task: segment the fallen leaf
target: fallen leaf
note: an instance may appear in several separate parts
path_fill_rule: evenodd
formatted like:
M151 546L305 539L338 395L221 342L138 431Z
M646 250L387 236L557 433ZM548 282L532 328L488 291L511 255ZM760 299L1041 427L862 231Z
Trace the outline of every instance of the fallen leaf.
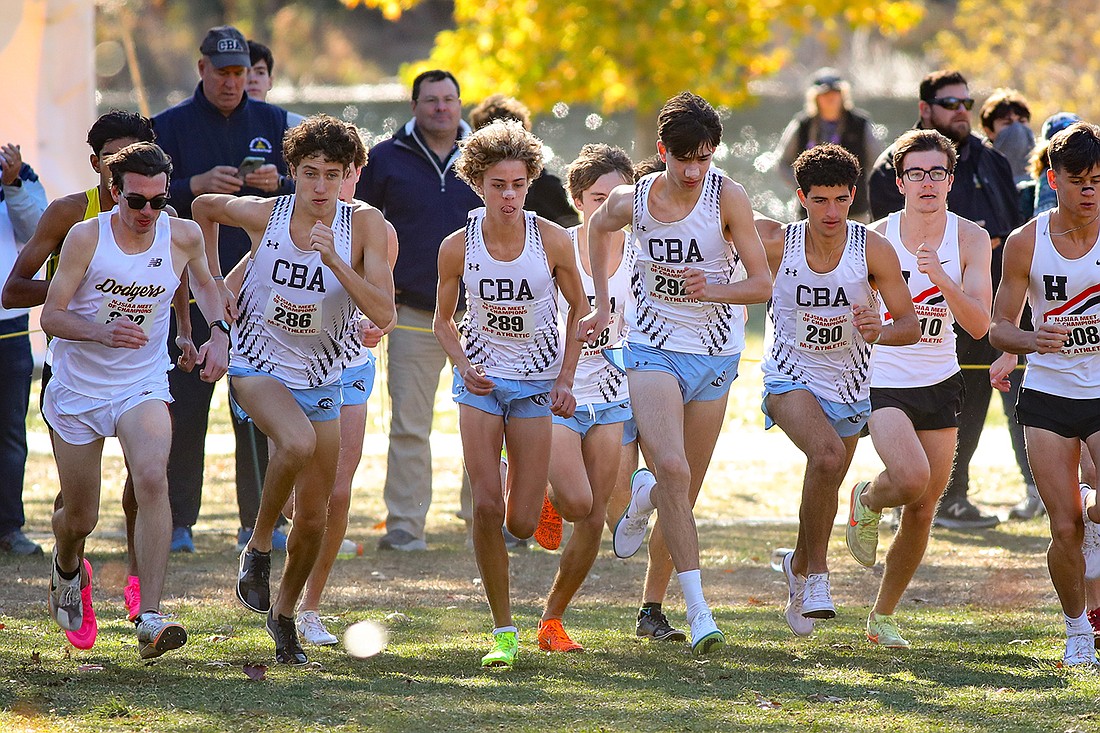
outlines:
M384 519L373 525L373 530L380 531L386 529L386 522Z
M83 664L77 667L77 672L94 672L103 671L104 667L100 665L94 664Z
M263 681L266 677L267 666L262 664L256 664L254 665L244 665L242 669L245 675L254 681Z
M221 642L227 640L232 637L224 635L211 635L208 640L209 643L216 643Z
M756 693L755 702L756 706L761 709L766 710L778 709L782 707L781 703L764 697L761 693Z
M39 651L34 651L36 652L32 652L30 660L31 664L37 665L41 664L41 657Z
M761 600L751 595L746 601L747 605L754 606L761 606L766 604Z
M847 701L843 698L831 695L821 694L811 694L807 699L812 702L835 703L841 703Z
M3 630L5 627L6 626L2 623L0 623L0 630Z

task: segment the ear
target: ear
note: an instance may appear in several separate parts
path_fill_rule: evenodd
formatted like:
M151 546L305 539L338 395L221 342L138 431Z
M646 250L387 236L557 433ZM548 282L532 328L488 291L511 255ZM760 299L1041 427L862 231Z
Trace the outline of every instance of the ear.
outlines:
M1057 191L1056 177L1053 168L1048 168L1046 172L1047 180L1052 190Z
M803 208L806 208L806 196L801 188L797 188L796 193L799 201Z
M204 57L200 57L198 61L198 65L197 66L200 77L202 77L204 73L206 65L206 60Z
M922 127L926 127L931 118L932 106L923 100L918 103L919 116L922 123Z
M904 196L905 192L904 187L904 182L902 176L896 176L895 179L897 187L899 192Z
M92 152L89 157L89 161L92 168L97 174L101 172L100 167L100 162L98 156Z
M665 145L661 140L657 140L656 145L658 156L662 162L667 162L667 149Z

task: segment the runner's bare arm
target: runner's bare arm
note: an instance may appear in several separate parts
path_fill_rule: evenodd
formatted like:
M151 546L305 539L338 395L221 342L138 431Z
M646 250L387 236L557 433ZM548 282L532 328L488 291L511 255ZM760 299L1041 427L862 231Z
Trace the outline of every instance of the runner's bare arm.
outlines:
M632 223L634 186L623 185L615 188L592 216L588 224L587 231L590 261L595 292L595 308L577 324L576 339L582 342L590 342L604 332L610 320L610 301L608 287L610 272L610 257L615 248L615 233Z
M253 196L236 196L224 194L202 194L192 202L192 217L202 230L209 272L216 278L222 277L218 245L220 224L243 228L248 234L252 243L250 252L254 254L269 221L274 204L274 199L265 199ZM223 283L221 287L226 319L234 322L239 315L236 305L236 298Z
M784 226L781 222L754 211L754 226L760 238L766 254L770 273L773 281L782 259L785 233Z
M352 220L353 236L352 252L356 252L356 243L361 243L361 259L353 266L342 260L328 244L327 237L321 250L322 260L336 275L360 311L371 321L385 330L391 330L396 321L392 273L387 258L388 251L386 222L381 213L372 207L361 207L354 212Z
M938 251L917 249L918 268L929 276L930 281L941 290L956 322L975 339L980 339L988 332L993 294L990 272L991 246L988 234L983 228L964 219L959 219L959 246L960 266L962 274L961 283L957 283L946 275Z
M991 345L1005 352L1014 354L1041 353L1055 353L1063 348L1065 335L1068 331L1065 327L1051 323L1043 323L1036 331L1027 331L1020 328L1018 324L1027 293L1035 244L1036 223L1032 220L1009 236L1004 245L1003 274L994 301L989 337Z
M766 251L754 223L754 213L743 186L727 178L721 190L720 205L723 233L739 257L747 275L743 280L722 284L707 282L702 272L694 268L688 268L685 283L688 294L701 300L743 305L765 302L771 297L772 277Z
M437 302L433 322L433 331L442 348L454 365L470 392L477 395L488 395L496 385L484 373L483 368L471 364L464 351L454 317L457 308L465 259L465 230L459 230L444 239L439 251L438 262L439 279L437 289Z
M883 326L878 308L859 304L854 305L855 323L865 340L882 345L908 345L916 343L921 337L920 325L915 313L910 292L901 272L900 262L891 244L877 232L867 231L866 258L869 277L873 280L892 318L893 323Z
M194 221L176 219L172 222L173 240L185 256L187 278L200 311L210 324L224 318L223 290L210 274L202 231ZM211 327L209 340L199 348L196 363L204 365L199 375L203 381L214 382L226 373L228 365L229 335L220 327Z
M49 281L34 279L51 253L58 249L71 228L81 221L87 204L85 194L79 194L85 200L82 205L74 195L55 200L46 208L32 237L21 250L3 287L2 304L4 308L23 308L37 306L45 302Z
M177 327L177 335L174 342L181 352L176 365L184 371L190 372L195 364L198 354L192 339L192 325L190 315L190 291L186 268L181 274L180 281L172 300L172 308Z
M565 336L576 331L581 318L589 314L590 307L577 268L573 244L569 235L561 227L541 219L539 225L543 235L543 241L551 270L559 290L569 304L569 311L563 336L564 350L562 365L550 394L552 413L562 417L571 417L577 403L571 391L581 352L581 342Z

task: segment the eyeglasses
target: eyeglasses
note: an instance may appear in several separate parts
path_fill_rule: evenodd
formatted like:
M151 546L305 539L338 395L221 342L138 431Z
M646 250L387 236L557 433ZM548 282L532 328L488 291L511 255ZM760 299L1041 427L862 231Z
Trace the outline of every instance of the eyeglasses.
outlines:
M143 210L147 203L154 210L163 210L168 204L169 197L165 194L161 194L151 198L147 198L143 196L135 194L124 194L123 197L128 207L134 210Z
M958 110L960 106L964 107L967 111L971 110L975 102L973 98L944 97L930 100L930 104L940 106L950 111L954 111Z
M899 177L903 176L911 182L920 182L924 180L926 176L932 181L937 182L945 181L949 177L949 172L946 168L937 166L930 169L924 169L917 167L908 168L902 171Z

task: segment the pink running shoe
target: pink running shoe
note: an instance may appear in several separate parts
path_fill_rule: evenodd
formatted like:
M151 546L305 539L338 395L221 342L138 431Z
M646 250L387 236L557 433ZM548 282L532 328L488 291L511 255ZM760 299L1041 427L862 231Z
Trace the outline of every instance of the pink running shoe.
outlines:
M127 581L124 591L124 599L130 621L134 621L141 612L141 596L140 581L137 576L129 575Z
M88 560L84 558L83 562L88 578L88 583L81 588L82 614L82 623L79 629L75 631L64 631L65 635L71 644L76 648L84 650L91 649L97 637L98 629L97 621L92 604L92 566Z

